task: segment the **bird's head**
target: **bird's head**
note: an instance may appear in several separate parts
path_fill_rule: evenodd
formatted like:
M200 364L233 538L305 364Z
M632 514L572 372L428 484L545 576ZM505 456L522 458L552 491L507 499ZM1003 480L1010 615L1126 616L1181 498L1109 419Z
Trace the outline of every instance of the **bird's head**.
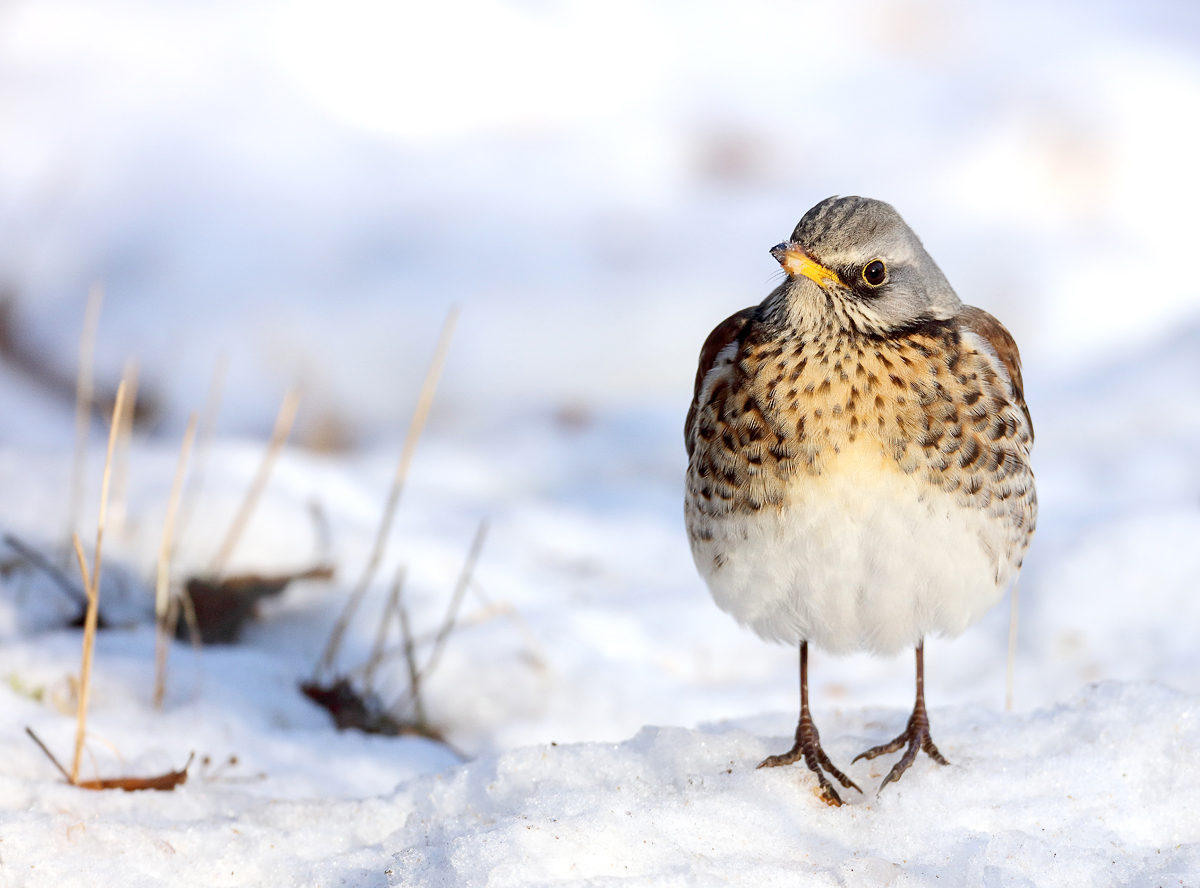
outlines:
M871 335L886 335L931 320L949 320L962 304L933 259L927 253L918 238L891 205L874 199L853 196L828 198L810 209L799 222L790 239L770 250L789 277L777 293L791 322L802 329L833 326Z

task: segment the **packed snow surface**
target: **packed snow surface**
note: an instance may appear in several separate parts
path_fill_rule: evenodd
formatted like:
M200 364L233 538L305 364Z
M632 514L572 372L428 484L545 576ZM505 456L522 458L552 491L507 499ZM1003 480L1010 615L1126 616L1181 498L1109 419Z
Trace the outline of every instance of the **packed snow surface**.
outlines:
M585 884L798 885L1146 885L1191 884L1200 864L1200 771L1197 699L1153 684L1091 684L1065 704L1018 717L967 705L937 713L941 748L953 764L945 768L924 759L905 780L876 796L884 766L864 763L848 770L867 793L838 809L827 807L803 773L786 769L753 770L753 764L786 743L787 719L765 718L697 729L647 727L624 743L526 747L404 785L393 800L413 812L402 829L384 844L399 848L390 871L391 884L581 885ZM826 722L837 739L826 748L839 761L900 731L904 717L894 712L859 710Z
M1200 886L1200 282L1191 274L1197 231L1200 11L1191 3L851 2L825 5L512 1L164 4L30 0L0 10L0 266L4 354L15 341L71 380L87 285L106 284L97 347L97 380L109 390L130 356L162 411L119 458L105 542L101 608L83 778L164 774L194 758L187 783L168 793L85 790L68 786L24 732L28 725L61 760L71 759L81 642L73 599L6 542L0 545L0 886L771 885ZM958 638L927 641L926 686L934 738L950 766L921 757L899 782L876 792L894 757L850 764L855 754L900 732L913 702L913 657L810 657L812 708L829 756L863 787L838 810L821 803L804 766L756 771L757 762L790 746L798 708L796 650L763 643L716 609L692 565L682 523L683 425L699 343L717 320L764 297L778 272L767 252L819 198L859 192L891 201L912 224L966 302L992 310L1020 341L1036 439L1040 524L1022 576L1012 711L1005 711L1009 601ZM457 625L422 697L445 742L342 731L299 691L368 555L437 327L451 302L464 309L430 423L414 460L382 565L346 638L337 668L360 681L396 571L424 658L481 520L489 532ZM263 456L263 439L285 388L300 388L301 415L229 569L272 573L332 562L334 580L298 582L265 603L235 646L172 645L165 706L153 708L152 580L180 437L222 350L230 355L223 411L172 562L175 582L207 570ZM91 550L103 458L103 422L93 423L83 513L70 519L73 404L9 360L0 363L0 530L63 565L72 526ZM397 701L408 679L394 628L373 691Z

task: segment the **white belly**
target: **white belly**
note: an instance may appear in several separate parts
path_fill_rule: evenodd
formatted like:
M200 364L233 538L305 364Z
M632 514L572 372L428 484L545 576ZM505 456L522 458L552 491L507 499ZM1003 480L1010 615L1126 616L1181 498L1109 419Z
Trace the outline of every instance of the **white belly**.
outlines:
M1015 574L1005 521L982 510L960 507L954 496L928 486L915 477L870 460L873 465L839 466L839 470L816 477L798 477L789 488L787 506L699 519L710 534L692 534L694 559L719 606L766 639L792 643L805 639L834 653L864 650L889 654L914 645L928 634L956 636L976 621L1001 598Z

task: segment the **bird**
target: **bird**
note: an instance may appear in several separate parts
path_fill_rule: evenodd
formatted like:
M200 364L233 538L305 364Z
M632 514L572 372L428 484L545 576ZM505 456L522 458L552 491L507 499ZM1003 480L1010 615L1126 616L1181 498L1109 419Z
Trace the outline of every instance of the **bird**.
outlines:
M804 763L816 776L819 796L831 806L843 803L829 776L846 788L862 792L825 754L808 703L808 644L838 655L862 650L885 656L916 649L916 699L905 730L892 741L864 751L853 762L905 750L878 788L900 779L922 750L938 764L948 764L931 738L924 694L924 641L927 636L957 637L1000 600L1017 577L1036 526L1037 498L1030 457L1035 432L1024 395L1019 351L1013 337L994 316L962 302L920 240L890 204L858 196L833 196L805 212L788 240L770 249L786 277L760 304L737 312L716 326L702 347L684 433L688 458L684 511L692 558L718 606L766 640L799 646L800 716L792 750L763 760L759 768Z

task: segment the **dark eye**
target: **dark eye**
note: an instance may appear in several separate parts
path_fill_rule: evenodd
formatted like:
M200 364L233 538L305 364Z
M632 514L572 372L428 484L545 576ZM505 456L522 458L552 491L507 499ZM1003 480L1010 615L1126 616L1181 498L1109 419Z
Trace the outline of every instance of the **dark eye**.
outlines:
M867 284L873 287L881 286L887 279L887 268L884 262L878 258L870 262L863 268L862 277Z

